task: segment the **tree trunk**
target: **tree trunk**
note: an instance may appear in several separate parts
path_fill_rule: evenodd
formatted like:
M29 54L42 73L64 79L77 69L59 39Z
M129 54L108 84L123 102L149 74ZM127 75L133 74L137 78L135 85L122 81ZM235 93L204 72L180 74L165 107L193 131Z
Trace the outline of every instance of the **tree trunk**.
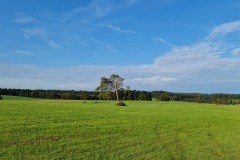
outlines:
M114 87L115 85L115 89L117 100L117 102L120 103L119 100L117 88L117 82L116 81Z

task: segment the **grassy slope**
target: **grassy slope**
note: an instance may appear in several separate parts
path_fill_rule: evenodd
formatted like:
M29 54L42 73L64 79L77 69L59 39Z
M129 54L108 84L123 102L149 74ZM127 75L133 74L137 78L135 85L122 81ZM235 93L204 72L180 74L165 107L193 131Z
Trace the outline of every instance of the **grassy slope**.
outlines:
M118 107L114 106L115 102L101 102L88 101L86 104L81 101L31 100L15 98L4 97L4 101L0 101L0 149L0 159L240 159L240 110L239 106L221 106L205 104L186 103L176 102L141 102L127 101L127 107Z

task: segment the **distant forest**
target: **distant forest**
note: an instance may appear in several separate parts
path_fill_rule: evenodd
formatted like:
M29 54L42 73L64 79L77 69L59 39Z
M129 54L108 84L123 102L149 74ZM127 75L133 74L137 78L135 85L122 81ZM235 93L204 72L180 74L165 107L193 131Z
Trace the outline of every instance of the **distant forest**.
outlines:
M88 91L84 91L64 90L44 90L38 89L40 90L20 89L14 89L0 88L0 95L7 95L18 96L34 98L54 99L71 100L115 100L116 96L114 92L110 92L106 91L107 92ZM120 90L119 92L119 96L121 100L141 100L150 101L152 100L151 93L151 92L142 91L130 90Z
M152 97L158 99L156 100L165 101L176 101L191 102L202 103L221 104L231 104L235 105L236 104L240 104L240 94L232 94L214 93L210 94L194 93L176 93L161 91L152 91L151 93Z
M212 94L190 93L177 93L162 91L154 91L150 92L146 91L128 90L119 90L119 96L121 100L137 100L150 101L154 99L161 101L174 101L193 102L202 103L225 104L240 104L240 94L228 94L216 93ZM74 100L115 100L116 98L114 92L108 92L86 91L63 90L40 90L42 89L37 90L23 89L14 89L0 88L0 95L4 95L20 96L24 97L37 98L51 99ZM0 101L2 97L0 96Z

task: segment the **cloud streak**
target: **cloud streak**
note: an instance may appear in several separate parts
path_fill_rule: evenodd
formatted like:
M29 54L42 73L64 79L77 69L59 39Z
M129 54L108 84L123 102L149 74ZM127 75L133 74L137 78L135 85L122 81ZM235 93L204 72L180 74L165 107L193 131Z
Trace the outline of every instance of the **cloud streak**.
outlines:
M95 0L88 4L88 5L75 8L70 11L63 14L62 21L67 21L72 19L77 16L83 16L85 20L87 17L87 21L96 19L104 17L108 15L112 12L119 9L124 8L126 8L134 6L136 4L137 0L125 0L121 1L115 0Z
M30 35L31 36L38 38L46 38L47 36L47 34L45 30L40 28L31 28L29 29L22 29L24 37L28 39L29 39Z
M166 45L171 47L175 47L176 46L172 44L165 40L161 38L152 38L152 39L160 42Z
M107 25L108 28L117 32L119 32L127 34L141 34L138 32L128 30L120 29L122 28L111 25Z
M47 40L48 45L52 47L53 48L62 48L60 44L59 44L53 40Z
M176 78L165 77L157 76L152 76L154 77L141 78L137 78L133 79L133 82L147 84L157 85L161 85L172 82L176 81Z
M28 51L22 50L15 50L14 53L21 55L32 55L32 53Z
M22 13L16 13L16 17L15 18L12 22L17 23L28 23L36 21L36 19L32 17L25 15Z
M36 28L22 29L21 31L23 32L23 36L27 39L30 39L30 37L34 37L43 41L49 45L50 47L55 48L62 48L60 44L59 44L55 41L50 38L49 37L46 31L46 30L43 29L38 27L34 27Z

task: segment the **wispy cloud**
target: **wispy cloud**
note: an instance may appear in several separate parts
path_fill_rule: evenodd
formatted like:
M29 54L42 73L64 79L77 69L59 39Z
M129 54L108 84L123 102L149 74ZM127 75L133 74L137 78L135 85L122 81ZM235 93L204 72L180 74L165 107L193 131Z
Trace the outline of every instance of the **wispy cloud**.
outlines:
M176 78L165 77L157 76L152 76L154 77L141 78L137 78L133 79L133 82L147 84L157 85L161 85L172 82L176 81Z
M27 39L29 39L31 37L26 33L24 31L23 36Z
M21 55L32 55L32 53L28 51L22 50L15 50L14 53Z
M22 32L23 37L28 40L32 37L34 37L43 41L49 45L50 47L55 48L61 48L61 45L57 43L57 42L50 38L47 32L47 30L42 28L43 27L38 26L36 27L26 28L20 29ZM17 12L16 17L13 21L15 23L29 23L37 20L33 18L22 13L18 13ZM20 51L18 50L14 52L20 54L28 54L28 53L24 51ZM49 28L45 25L44 25L45 27L43 28Z
M240 48L235 48L237 49L234 49L230 52L234 55L240 55Z
M41 28L31 28L29 29L22 29L24 37L28 39L29 39L30 35L31 36L39 38L46 38L47 36L47 34L45 30Z
M210 33L207 38L207 39L220 38L224 37L225 36L230 33L237 31L240 31L240 21L235 21L233 22L225 23L214 28Z
M53 40L48 40L49 47L50 46L54 48L61 48L61 45L56 42Z
M84 19L87 19L87 21L98 18L103 17L107 15L112 11L114 10L116 6L115 5L114 6L112 1L104 0L95 0L89 4L88 5L75 8L70 11L63 14L62 22L63 21L67 21L72 19L78 16Z
M240 58L232 57L232 55L236 55L240 52L239 47L236 41L231 41L232 36L227 36L231 33L235 33L235 37L239 31L239 21L227 23L216 27L206 36L206 38L196 43L184 46L175 46L168 52L164 55L160 57L155 60L155 64L162 75L170 75L173 77L177 78L179 82L182 81L179 85L188 85L194 88L198 88L199 85L206 90L212 90L221 91L221 88L224 86L230 90L235 90L231 88L240 80L239 71L240 73ZM227 79L229 83L225 83ZM231 81L234 79L236 81Z
M112 46L106 43L93 38L89 38L90 41L98 45L100 47L98 47L101 51L101 49L109 51L110 53L114 53L118 52L118 50Z
M73 9L70 11L63 14L63 16L62 20L65 21L69 20L77 16L81 16L80 17L88 20L92 20L98 18L104 17L108 15L112 12L119 9L124 8L131 7L135 5L137 1L138 0L125 0L121 1L115 0L95 0L85 6L78 7Z
M32 17L25 15L22 13L16 13L15 16L16 16L13 20L12 22L17 23L29 23L35 21L36 21L36 19Z
M171 47L175 47L176 46L172 44L165 40L161 38L152 38L152 39L160 42L166 45Z
M107 27L115 31L127 34L141 34L138 32L128 30L120 29L122 28L111 25L107 25Z
M95 0L94 2L90 4L90 7L95 13L98 17L103 17L110 13L111 12L115 9L115 5L108 0Z
M127 6L129 6L130 7L135 5L139 0L127 0Z
M50 38L49 37L46 31L46 30L43 29L38 27L34 27L36 28L24 29L22 29L23 35L26 39L30 39L30 37L34 37L39 39L43 41L49 45L50 47L55 48L61 48L61 45L55 41Z

